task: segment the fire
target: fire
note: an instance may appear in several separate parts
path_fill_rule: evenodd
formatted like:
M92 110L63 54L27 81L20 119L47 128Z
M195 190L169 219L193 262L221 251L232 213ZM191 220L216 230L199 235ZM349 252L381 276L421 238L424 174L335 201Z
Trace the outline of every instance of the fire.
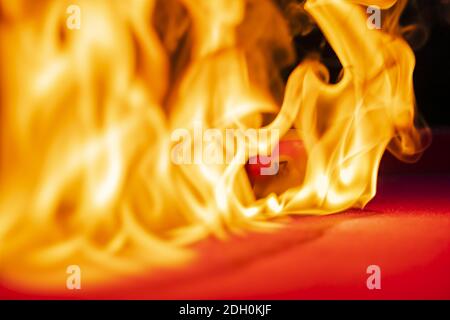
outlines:
M399 18L406 1L307 0L305 4L292 4L316 23L340 60L342 71L338 83L331 83L328 70L318 56L310 55L292 71L284 89L279 69L293 60L292 41L287 20L273 1L229 0L38 1L14 1L0 0L1 124L0 139L0 276L15 285L62 285L67 265L81 265L84 282L108 280L118 273L136 274L154 266L179 266L191 260L190 244L210 236L223 238L234 230L271 228L273 218L289 214L329 214L364 205L375 195L378 166L385 149L405 160L414 160L424 150L428 129L415 127L415 106L412 77L415 62L413 52L402 38ZM231 159L222 163L173 163L174 132L181 127L192 133L198 125L205 129L265 130L279 133L257 140L245 137L245 148L233 147ZM296 168L295 180L284 183L282 177L273 176L260 187L250 182L245 163L259 156L273 156L274 147L279 147L283 158L283 142L295 140L300 147L291 158ZM366 5L376 5L383 9L383 29L367 28ZM79 30L68 30L66 8L74 3L80 7L82 25ZM213 139L213 151L229 156L229 150ZM283 52L284 62L272 58L274 47ZM307 33L312 25L297 26ZM197 147L192 140L188 149Z

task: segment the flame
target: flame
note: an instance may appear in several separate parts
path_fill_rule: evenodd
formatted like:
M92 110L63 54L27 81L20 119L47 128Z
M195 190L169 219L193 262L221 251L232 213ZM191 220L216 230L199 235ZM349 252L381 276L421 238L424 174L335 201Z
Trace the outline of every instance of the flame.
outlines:
M317 24L340 60L342 71L338 83L331 83L328 70L316 55L310 55L293 70L284 89L278 71L293 60L292 42L287 21L273 1L229 0L38 1L14 1L0 0L1 123L0 140L0 276L15 285L60 286L66 266L73 264L81 265L84 282L107 281L118 273L135 274L154 266L181 266L193 257L188 245L212 235L222 238L234 230L271 228L273 218L289 214L329 214L364 205L375 195L378 166L385 149L405 160L415 160L424 149L429 131L425 128L417 128L412 77L415 61L413 53L401 36L402 31L398 21L406 1L383 1L307 0L300 10ZM245 136L245 148L233 147L233 153L215 140L209 144L217 155L231 160L220 163L173 163L175 133L181 128L194 135L199 127L221 133L228 129L279 132L256 141ZM271 154L272 148L293 135L305 149L294 161L300 166L294 181L285 189L276 175L265 187L265 196L258 196L245 170L245 163L254 157ZM371 4L383 9L385 27L379 30L368 29L365 6ZM74 3L82 9L80 30L68 30L66 8ZM283 59L272 59L274 48L283 52ZM188 151L198 146L196 141L187 139ZM313 26L295 26L307 33Z

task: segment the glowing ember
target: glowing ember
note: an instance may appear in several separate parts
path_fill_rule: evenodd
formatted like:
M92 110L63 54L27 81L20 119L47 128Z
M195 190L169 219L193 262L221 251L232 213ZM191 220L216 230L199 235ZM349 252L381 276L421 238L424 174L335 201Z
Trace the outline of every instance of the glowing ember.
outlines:
M137 273L156 265L182 265L192 256L186 245L211 235L221 237L234 230L270 228L269 218L290 214L327 214L365 205L375 194L378 165L385 149L406 160L416 159L423 149L427 129L416 129L412 80L415 56L402 38L398 20L406 1L309 0L291 7L302 12L321 29L343 66L339 83L330 83L328 69L313 55L302 61L291 74L284 89L279 70L293 60L293 50L287 21L273 2L268 0L224 0L42 1L18 1L0 0L1 135L0 190L0 276L15 284L38 285L60 282L68 265L80 265L85 282L109 279L118 272ZM366 6L370 4L382 8L384 26L380 29L368 28ZM74 3L80 8L81 18L79 28L67 29L67 8ZM261 179L251 170L269 167L279 159L274 175ZM312 24L294 24L301 33L308 33ZM178 150L183 157L193 151L193 160L177 162ZM269 159L269 165L250 164L252 159ZM224 143L227 130L231 130L232 147ZM202 128L200 141L195 138L198 125ZM285 59L273 58L277 49ZM290 173L284 175L286 162Z

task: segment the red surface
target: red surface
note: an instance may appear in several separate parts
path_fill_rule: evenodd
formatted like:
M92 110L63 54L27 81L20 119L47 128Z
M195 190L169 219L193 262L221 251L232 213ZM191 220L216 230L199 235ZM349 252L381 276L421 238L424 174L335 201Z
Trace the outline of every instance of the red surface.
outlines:
M65 291L55 294L40 292L20 292L2 286L0 278L0 298L13 299L59 298L90 299L94 298L107 299L289 299L450 299L450 131L434 131L432 145L418 164L410 165L402 164L387 154L383 159L377 194L365 209L327 216L293 217L288 219L284 227L270 233L249 233L223 241L209 239L199 243L196 247L199 255L197 260L181 269L173 270L153 270L137 279L121 279L119 283L102 288L90 288L85 286L79 291ZM367 275L366 268L370 265L378 265L381 269L381 290L369 290L366 286Z
M366 209L328 216L316 217L295 217L284 228L269 234L249 234L231 239L225 242L211 239L198 244L199 260L181 270L161 270L136 280L125 280L119 285L102 289L83 288L79 291L66 291L59 294L46 295L14 292L0 287L0 298L126 298L233 299L258 298L279 299L335 299L350 298L354 299L427 298L450 298L450 175L409 175L381 177L377 196ZM368 290L366 286L366 267L372 264L380 265L382 275L381 290Z

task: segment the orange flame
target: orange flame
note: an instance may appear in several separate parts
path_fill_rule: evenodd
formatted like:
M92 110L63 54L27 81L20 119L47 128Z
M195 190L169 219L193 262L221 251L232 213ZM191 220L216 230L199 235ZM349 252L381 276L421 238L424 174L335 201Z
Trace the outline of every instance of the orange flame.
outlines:
M85 282L104 280L119 272L136 273L156 265L180 265L192 257L187 245L211 235L223 238L229 231L252 228L265 229L272 227L271 218L289 214L326 214L363 206L375 195L378 166L385 149L406 160L415 159L425 147L426 129L416 129L412 77L415 60L412 51L402 38L398 20L406 1L384 1L308 0L301 9L320 28L343 66L339 83L330 83L328 70L317 57L311 56L300 63L291 74L284 90L280 86L279 68L293 59L288 23L272 1L232 0L137 0L129 1L85 0L73 1L82 9L80 30L69 30L66 25L68 1L14 1L0 0L1 124L0 207L0 276L15 284L62 285L65 268L71 264L81 265ZM304 166L293 184L286 189L275 186L262 197L257 197L245 171L245 164L252 156L268 154L280 142L278 136L270 135L257 141L245 136L245 148L234 147L230 160L219 163L173 163L174 133L180 127L195 135L197 125L224 133L227 129L263 129L286 137L292 134L304 143L304 155L296 160ZM365 4L383 8L384 27L379 30L368 29ZM212 140L213 150L223 157L229 153L220 141ZM270 57L275 46L284 52L284 62ZM196 141L188 140L188 151L196 147Z

